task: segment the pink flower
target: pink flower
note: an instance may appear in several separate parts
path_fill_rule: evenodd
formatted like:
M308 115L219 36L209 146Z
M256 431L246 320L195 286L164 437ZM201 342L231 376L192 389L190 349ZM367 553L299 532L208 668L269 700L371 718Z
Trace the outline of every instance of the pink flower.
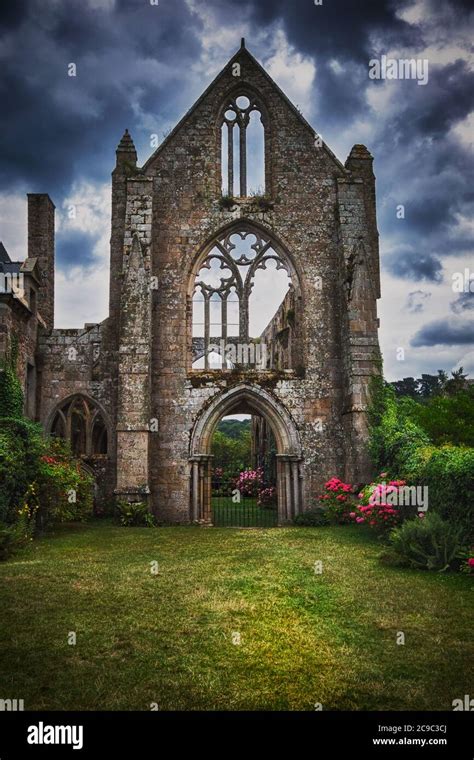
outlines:
M474 567L474 557L472 557L468 559L468 566L470 567Z
M364 522L364 518L362 517L357 517L356 520L357 523L362 523Z
M355 517L356 519L356 514L355 512L351 512L350 514L349 512L349 516L354 519Z
M419 518L424 518L424 516L425 516L423 512L419 512L418 515Z

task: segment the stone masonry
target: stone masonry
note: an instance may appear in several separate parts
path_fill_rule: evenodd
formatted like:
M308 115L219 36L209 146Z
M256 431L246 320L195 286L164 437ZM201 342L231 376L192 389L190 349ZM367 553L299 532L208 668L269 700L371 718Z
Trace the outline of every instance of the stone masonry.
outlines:
M54 329L54 208L47 195L29 196L28 259L24 263L37 298L34 312L7 294L0 295L0 349L4 351L12 335L20 336L19 371L27 386L27 364L34 368L35 401L28 406L30 416L42 422L48 432L64 422L63 434L72 436L78 419L73 405L86 399L85 464L97 473L99 497L146 501L162 522L210 521L210 443L215 425L225 413L258 413L273 432L277 451L277 491L280 524L313 505L325 480L334 475L360 484L373 475L367 452L367 408L370 377L381 370L378 337L379 260L372 156L363 145L355 145L343 166L243 45L145 164L139 168L132 138L126 131L118 146L112 180L110 311L106 321L76 330ZM217 240L233 232L243 235L252 233L270 242L291 275L293 287L261 337L270 347L265 366L206 369L193 368L192 307L195 274ZM259 108L265 131L265 198L242 195L222 200L221 131L225 109L243 95ZM106 428L107 451L95 451L95 419Z

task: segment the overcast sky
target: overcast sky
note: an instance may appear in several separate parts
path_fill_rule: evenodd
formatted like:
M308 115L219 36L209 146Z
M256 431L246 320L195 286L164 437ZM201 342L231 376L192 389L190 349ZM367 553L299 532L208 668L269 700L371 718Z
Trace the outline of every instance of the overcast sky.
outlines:
M236 51L243 35L249 48L343 163L354 143L364 143L374 153L382 266L381 341L387 379L463 366L474 375L474 294L454 292L452 275L469 269L474 279L472 200L474 193L472 146L474 127L473 17L470 0L323 0L322 7L309 0L160 0L157 6L146 0L2 0L0 50L1 126L0 187L0 237L14 260L26 256L26 192L48 192L57 206L57 327L75 327L107 317L108 277L108 241L110 233L110 173L114 166L115 148L126 126L131 132L142 164L151 153L150 135L164 137ZM373 80L368 77L370 59L382 57L428 59L428 83L423 86L412 80ZM66 75L71 61L77 65L77 77ZM76 220L67 218L70 204L77 206ZM405 219L396 218L399 205L405 206Z

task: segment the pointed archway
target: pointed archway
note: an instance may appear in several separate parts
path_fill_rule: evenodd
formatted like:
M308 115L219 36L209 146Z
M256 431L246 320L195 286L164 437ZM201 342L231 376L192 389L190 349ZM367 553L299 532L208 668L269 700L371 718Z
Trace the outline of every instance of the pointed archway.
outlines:
M278 524L286 524L302 511L302 484L303 474L301 448L297 429L290 415L282 403L264 388L245 383L241 383L217 394L196 420L191 436L190 446L191 484L190 515L193 522L211 524L211 471L212 465L211 444L214 431L220 419L225 415L255 413L260 415L266 420L274 435L277 452L277 482Z

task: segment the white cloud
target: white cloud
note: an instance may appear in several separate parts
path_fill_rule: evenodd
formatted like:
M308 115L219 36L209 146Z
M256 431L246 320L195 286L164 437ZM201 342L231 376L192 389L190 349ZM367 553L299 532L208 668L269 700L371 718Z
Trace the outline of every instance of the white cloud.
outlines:
M14 261L21 261L25 259L27 255L27 204L26 193L5 193L0 195L0 239L3 243L10 257Z
M395 380L405 376L418 376L423 372L433 373L439 368L447 369L454 368L464 361L458 357L466 350L465 346L433 346L414 347L410 345L412 338L421 327L429 322L449 318L450 314L449 304L456 299L456 294L453 290L452 274L464 270L465 260L461 257L446 257L442 260L444 277L441 283L429 283L430 297L425 299L423 311L414 313L407 309L407 299L413 288L413 282L398 278L385 271L382 274L382 297L379 302L378 312L381 324L379 335L384 362L384 373L387 380ZM404 350L404 360L396 359L400 349Z
M273 33L273 52L265 59L264 66L267 71L294 104L302 110L306 110L308 119L312 117L311 108L312 99L311 95L313 84L316 74L316 67L313 59L298 52L289 44L283 30L279 28Z

